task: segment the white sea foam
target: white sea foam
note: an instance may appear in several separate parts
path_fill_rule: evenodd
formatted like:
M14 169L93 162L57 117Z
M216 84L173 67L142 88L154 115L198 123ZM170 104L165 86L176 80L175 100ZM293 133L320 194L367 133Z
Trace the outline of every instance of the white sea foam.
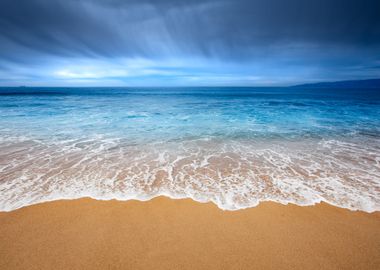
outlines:
M10 140L4 139L0 141L0 211L9 211L29 205L52 200L90 197L101 200L115 199L120 200L148 200L154 197L163 195L171 198L191 198L200 202L212 202L222 209L235 210L254 206L263 201L273 201L285 204L311 205L323 201L333 205L350 209L371 212L380 210L380 149L376 140L330 140L304 139L300 140L268 139L243 140L211 139L186 140L138 145L132 145L119 139L109 139L99 137L71 140L43 141L33 141L25 137Z

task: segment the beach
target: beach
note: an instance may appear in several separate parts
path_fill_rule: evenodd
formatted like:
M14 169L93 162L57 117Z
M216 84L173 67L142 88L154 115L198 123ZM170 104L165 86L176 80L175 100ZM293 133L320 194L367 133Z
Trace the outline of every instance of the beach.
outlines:
M380 212L368 213L339 208L323 203L312 206L283 205L271 202L264 202L256 207L234 211L224 211L211 203L199 203L189 199L173 200L162 196L148 201L99 201L87 198L75 200L63 200L43 203L25 207L9 212L0 212L0 269L250 269L380 269Z
M275 87L271 88L218 87L174 88L37 88L0 88L0 212L0 270L29 269L239 269L380 269L380 92L369 89L319 89Z
M259 0L138 0L0 0L0 270L380 270L380 0L349 1Z

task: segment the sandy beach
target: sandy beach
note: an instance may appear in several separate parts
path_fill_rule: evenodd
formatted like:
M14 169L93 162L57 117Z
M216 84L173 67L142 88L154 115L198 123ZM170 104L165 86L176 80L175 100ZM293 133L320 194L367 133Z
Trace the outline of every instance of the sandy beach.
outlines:
M380 213L355 212L334 207L323 203L315 206L305 207L272 203L262 203L258 207L236 211L223 211L210 203L204 204L195 202L189 199L176 200L160 197L147 202L133 201L98 201L86 198L77 200L49 202L27 207L10 212L0 212L0 269L249 269L380 269Z
M0 0L0 270L380 270L380 0L309 0L49 0Z

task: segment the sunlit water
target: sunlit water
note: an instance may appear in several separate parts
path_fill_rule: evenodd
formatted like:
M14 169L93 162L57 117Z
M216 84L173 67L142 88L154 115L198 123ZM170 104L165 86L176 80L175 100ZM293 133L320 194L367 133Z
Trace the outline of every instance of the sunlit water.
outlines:
M255 206L262 201L271 201L309 205L322 201L341 207L371 211L380 210L380 90L366 89L331 90L290 88L143 88L139 89L105 88L1 88L0 96L0 210L7 211L39 202L88 196L99 199L148 199L161 195L177 198L191 198L200 202L212 201L221 208L232 210Z

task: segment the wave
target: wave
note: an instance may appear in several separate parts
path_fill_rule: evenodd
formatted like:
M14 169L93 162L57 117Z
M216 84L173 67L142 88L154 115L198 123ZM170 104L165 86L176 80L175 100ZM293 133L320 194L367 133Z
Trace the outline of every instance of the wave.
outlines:
M264 201L270 201L286 204L290 203L304 206L324 202L340 207L371 212L380 210L380 149L375 138L344 140L306 138L302 140L266 139L200 139L143 144L129 144L119 139L90 138L53 141L34 141L20 136L19 140L0 140L0 205L0 211L10 211L24 206L53 200L89 197L100 200L147 200L159 196L166 196L172 198L190 198L199 202L213 202L220 208L226 210L237 210L255 206Z

